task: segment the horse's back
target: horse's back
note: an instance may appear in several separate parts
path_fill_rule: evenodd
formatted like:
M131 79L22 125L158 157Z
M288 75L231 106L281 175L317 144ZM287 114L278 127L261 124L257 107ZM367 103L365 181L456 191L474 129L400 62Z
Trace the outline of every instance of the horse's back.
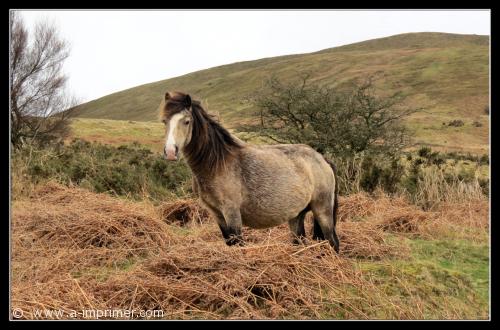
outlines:
M311 180L315 181L319 180L323 182L327 176L327 178L331 178L332 168L321 154L308 145L304 144L279 144L275 145L265 145L261 146L261 149L270 151L276 155L277 157L284 158L293 163L297 168L301 168L304 173L310 176Z

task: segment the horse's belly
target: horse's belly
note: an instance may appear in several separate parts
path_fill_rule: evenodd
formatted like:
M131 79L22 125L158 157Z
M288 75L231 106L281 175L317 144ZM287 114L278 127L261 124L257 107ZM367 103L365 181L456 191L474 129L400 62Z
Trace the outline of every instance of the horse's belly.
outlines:
M246 214L242 215L242 221L243 225L248 227L257 229L268 228L276 226L282 224L285 220L286 222L285 218L273 218L261 216L256 216L256 214Z

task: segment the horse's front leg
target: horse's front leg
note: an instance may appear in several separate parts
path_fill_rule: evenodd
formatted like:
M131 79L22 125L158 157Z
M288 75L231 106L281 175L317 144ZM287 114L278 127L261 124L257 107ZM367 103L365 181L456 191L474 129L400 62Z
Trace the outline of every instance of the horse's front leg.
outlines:
M218 210L212 207L205 203L204 204L205 206L211 215L216 221L221 231L224 240L228 240L230 237L228 227L226 223L226 221L223 214Z
M226 240L226 244L230 246L237 244L238 245L243 245L242 232L242 222L240 210L237 208L230 208L223 211L223 213L227 227L226 228L229 236Z

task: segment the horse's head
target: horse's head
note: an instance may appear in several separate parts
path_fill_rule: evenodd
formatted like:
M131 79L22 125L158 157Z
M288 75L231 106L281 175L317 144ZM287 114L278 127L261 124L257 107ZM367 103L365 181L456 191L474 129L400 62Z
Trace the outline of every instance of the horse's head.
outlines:
M166 140L164 148L164 154L167 160L177 160L179 151L181 150L190 142L192 134L192 124L193 120L191 107L192 103L190 95L178 92L166 92L165 96L160 105L160 119L165 124L166 134Z

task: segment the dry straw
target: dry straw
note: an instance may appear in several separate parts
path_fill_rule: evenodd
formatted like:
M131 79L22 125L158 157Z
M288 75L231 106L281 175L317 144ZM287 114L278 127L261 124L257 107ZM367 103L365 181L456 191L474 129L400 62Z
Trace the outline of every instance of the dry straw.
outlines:
M224 244L216 224L194 200L183 200L154 207L148 204L126 201L76 188L70 188L55 184L48 184L36 190L31 198L14 202L12 218L12 307L24 310L24 318L34 319L34 309L53 308L67 311L90 309L112 309L163 310L163 317L169 319L253 319L284 318L315 319L329 317L362 319L376 317L382 304L388 318L421 318L423 313L419 308L409 309L400 307L356 267L358 261L368 259L377 260L406 256L408 251L403 238L407 235L426 235L437 230L428 224L445 227L444 214L462 215L461 225L487 229L483 208L443 206L441 210L430 212L419 211L402 199L374 198L360 194L340 199L340 218L338 229L341 242L341 256L336 255L326 242L307 241L304 245L293 246L287 225L264 230L244 229L245 246L229 247ZM401 234L400 239L388 239L387 232ZM311 222L308 218L306 230L311 231Z

